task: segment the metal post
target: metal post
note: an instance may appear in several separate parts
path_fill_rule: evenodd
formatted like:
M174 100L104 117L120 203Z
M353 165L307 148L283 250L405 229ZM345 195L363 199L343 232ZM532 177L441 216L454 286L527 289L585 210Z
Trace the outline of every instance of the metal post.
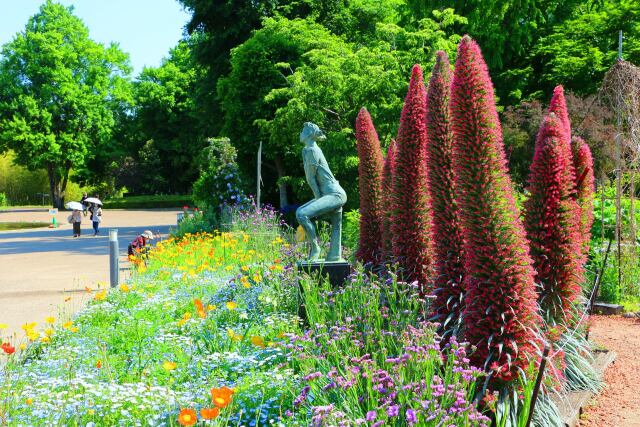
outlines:
M262 178L261 174L262 156L262 141L260 141L259 146L259 148L257 158L257 181L256 202L257 208L260 209L261 190Z
M550 349L549 345L546 341L539 369L534 388L527 421L526 423L526 427L530 426L532 421L536 403L539 392L541 385L541 383L546 365L548 356Z
M119 254L118 233L118 229L109 229L109 244L110 252L109 256L110 264L110 286L113 288L119 286Z
M619 42L618 55L618 59L621 60L622 60L622 52L623 38L623 34L622 30L619 30Z
M617 93L616 99L617 119L617 129L615 149L616 161L616 234L617 251L618 287L621 287L621 246L622 234L621 225L622 221L621 208L622 186L622 110L622 94ZM619 38L618 61L622 61L622 31L619 31Z
M600 184L601 190L601 238L603 242L604 240L605 232L604 227L605 229L604 211L605 207L605 193L604 176L601 180L601 186Z

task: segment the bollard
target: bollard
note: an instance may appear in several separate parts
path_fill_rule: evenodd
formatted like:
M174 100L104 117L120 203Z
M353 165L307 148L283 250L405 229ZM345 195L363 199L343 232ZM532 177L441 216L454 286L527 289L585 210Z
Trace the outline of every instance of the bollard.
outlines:
M110 286L113 288L119 286L119 254L118 233L118 229L109 229L109 245L110 253L109 251L110 273Z

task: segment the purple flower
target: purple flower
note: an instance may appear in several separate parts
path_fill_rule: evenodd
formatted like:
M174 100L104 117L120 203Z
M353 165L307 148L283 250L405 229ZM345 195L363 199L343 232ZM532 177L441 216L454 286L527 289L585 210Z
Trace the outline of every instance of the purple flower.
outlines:
M368 411L366 415L365 420L370 422L375 420L377 415L377 412L375 411Z
M417 419L416 412L412 409L407 409L406 414L406 419L409 426L412 426L416 424L417 423Z
M387 415L390 417L395 417L399 415L399 405L392 405L387 408Z

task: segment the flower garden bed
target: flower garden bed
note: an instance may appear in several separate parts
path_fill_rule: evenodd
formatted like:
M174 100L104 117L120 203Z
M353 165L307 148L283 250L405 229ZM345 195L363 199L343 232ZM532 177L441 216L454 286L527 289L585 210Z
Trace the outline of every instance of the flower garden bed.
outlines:
M468 365L467 347L453 340L441 343L433 324L422 320L427 302L418 295L416 285L401 282L390 272L384 281L359 269L338 291L308 275L298 276L293 266L299 255L273 227L271 234L261 231L255 239L238 229L228 233L189 235L180 240L167 240L154 249L146 266L141 263L130 279L117 289L98 291L86 308L71 319L48 318L46 325L25 324L26 343L5 339L2 348L6 358L0 381L0 400L5 422L10 425L155 426L196 425L239 426L382 425L489 425L489 419L478 410L473 400L481 371ZM303 328L297 314L298 286L302 286L310 327Z

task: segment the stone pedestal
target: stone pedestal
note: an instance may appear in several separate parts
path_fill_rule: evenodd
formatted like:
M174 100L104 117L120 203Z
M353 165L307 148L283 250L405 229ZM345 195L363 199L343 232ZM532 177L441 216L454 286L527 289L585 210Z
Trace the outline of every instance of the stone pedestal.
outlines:
M318 261L302 261L297 264L298 271L303 271L312 276L323 276L328 278L332 288L335 288L343 285L347 277L351 274L352 270L351 265L345 261L341 261L325 262L323 259ZM298 316L307 324L306 308L303 302L302 288L299 286L298 303Z
M345 261L336 261L326 262L322 259L317 261L303 261L298 263L298 270L303 271L313 276L319 275L321 276L328 277L330 283L333 288L341 286L349 275L351 274L351 265Z

